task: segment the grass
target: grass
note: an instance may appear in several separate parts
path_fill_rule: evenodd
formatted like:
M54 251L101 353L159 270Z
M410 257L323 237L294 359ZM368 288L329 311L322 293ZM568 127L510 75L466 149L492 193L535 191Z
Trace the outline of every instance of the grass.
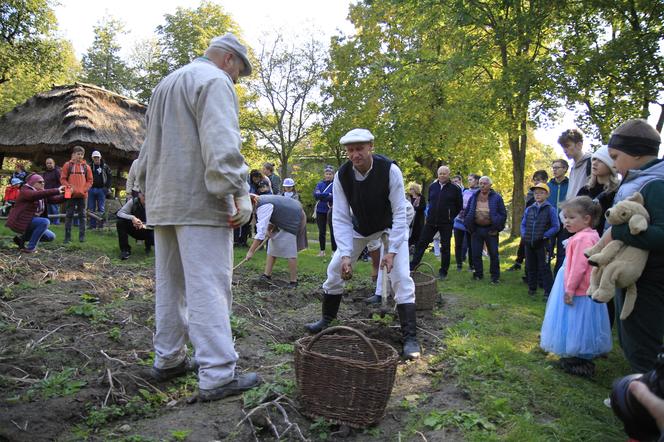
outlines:
M533 300L527 294L527 287L521 281L522 272L502 272L500 285L494 286L488 284L488 261L484 260L486 280L473 282L469 271L455 272L453 263L447 281L437 283L443 297L453 295L455 300L434 314L452 319L453 325L446 330L444 342L440 347L424 349L432 366L440 365L447 374L441 382L455 382L470 400L471 409L453 412L443 409L421 414L417 409L418 398L402 403L402 408L413 407L413 415L409 427L421 431L454 425L463 432L465 439L473 441L505 440L510 441L626 441L620 422L601 401L608 396L613 379L631 372L616 343L607 358L597 360L597 373L592 380L567 375L554 366L555 359L539 350L539 334L545 306L540 298ZM300 290L318 289L323 281L326 267L330 260L329 243L327 258L318 257L316 225L309 225L310 248L298 254ZM143 257L142 247L134 247L136 253L127 261L119 261L116 235L111 232L88 232L85 243L74 242L66 247L72 250L87 250L108 255L115 265L139 264L152 265L154 257ZM245 398L245 402L255 403L264 396L290 390L294 386L279 379ZM501 244L501 268L505 269L512 264L518 242L504 237ZM254 258L242 266L248 274L260 275L264 268L265 252L258 252ZM278 259L273 272L274 277L286 280L288 273L286 261ZM62 247L63 226L53 226L58 239L51 243L41 244L40 248ZM0 229L0 238L7 248L11 246L12 233L2 225ZM370 265L359 263L355 268L356 275L370 276ZM291 350L285 343L273 345L271 350L277 354L287 353ZM430 253L425 253L425 260L437 271L440 262ZM234 251L236 264L244 257L247 249L239 248ZM313 422L318 435L328 434L324 424ZM234 333L243 333L242 323L234 326ZM81 301L81 314L89 313L85 308L86 300ZM104 421L113 416L103 416ZM123 414L128 410L117 410Z

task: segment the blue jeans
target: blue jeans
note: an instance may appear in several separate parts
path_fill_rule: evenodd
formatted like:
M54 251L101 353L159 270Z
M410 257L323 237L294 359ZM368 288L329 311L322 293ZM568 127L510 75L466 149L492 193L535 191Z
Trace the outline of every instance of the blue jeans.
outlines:
M88 200L87 209L91 211L96 212L103 215L105 211L106 188L99 188L91 187L88 192ZM97 226L97 221L94 217L90 217L90 228L95 229ZM104 222L100 221L100 227L103 227L103 223Z
M35 249L37 246L40 240L47 242L55 240L55 234L48 229L50 222L47 218L39 217L33 217L30 225L23 235L23 239L29 242L26 248L29 249Z
M47 204L47 208L49 216L50 215L58 215L59 213L59 204ZM50 224L59 225L60 223L60 219L58 218L53 218L53 220Z
M498 247L498 241L499 237L497 233L493 235L488 234L490 227L477 226L475 232L472 233L471 238L472 257L474 265L475 277L479 278L483 278L483 266L482 257L483 245L486 244L490 260L490 272L492 280L499 280L500 274Z

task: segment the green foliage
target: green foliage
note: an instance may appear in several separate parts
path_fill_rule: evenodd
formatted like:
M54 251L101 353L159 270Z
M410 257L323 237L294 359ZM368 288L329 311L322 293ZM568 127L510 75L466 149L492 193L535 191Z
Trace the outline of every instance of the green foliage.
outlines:
M104 88L117 93L127 95L132 88L133 78L132 72L123 59L119 55L121 48L117 40L119 36L125 33L123 24L117 19L110 17L105 17L93 28L95 37L91 46L83 57L82 63L84 81Z
M70 43L57 37L56 20L50 0L3 0L0 4L0 114L4 114L36 93L49 89L54 84L72 81L76 78L79 68L73 49Z
M44 399L68 396L75 394L83 387L87 384L86 381L72 379L77 371L73 368L65 368L60 372L51 374L46 378L35 384L26 392L29 399Z
M285 379L281 377L277 377L273 382L261 384L259 387L246 391L243 395L243 400L244 408L253 408L264 402L275 398L280 395L291 396L295 390L295 381L292 379Z
M230 318L232 333L234 338L238 338L242 337L246 335L248 325L248 321L244 318L238 316L232 315Z
M394 319L394 315L389 314L381 315L377 313L373 313L371 319L375 322L382 325L382 326L386 327L390 326L393 322L395 318Z
M446 427L455 427L466 431L474 429L495 430L495 425L490 422L479 414L475 412L454 410L446 410L441 412L437 411L430 412L422 421L424 425L433 430L439 430Z
M175 441L184 441L188 438L189 434L191 434L192 430L186 429L182 430L171 430L171 435Z
M106 312L98 306L98 298L94 295L87 293L81 294L81 301L79 304L71 306L65 312L72 315L81 316L89 319L94 323L100 323L108 320L108 316Z
M276 354L279 355L288 354L292 354L294 351L294 345L289 343L270 343L269 346L272 351Z
M315 435L317 440L325 441L329 438L331 431L331 425L328 421L321 417L315 419L313 423L309 427L309 431Z
M121 335L121 331L119 327L112 327L108 332L108 338L117 342L120 340Z

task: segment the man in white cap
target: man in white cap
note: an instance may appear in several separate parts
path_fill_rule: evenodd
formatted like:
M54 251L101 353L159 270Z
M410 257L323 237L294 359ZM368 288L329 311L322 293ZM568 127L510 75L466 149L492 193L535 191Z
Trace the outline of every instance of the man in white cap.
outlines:
M205 55L184 66L165 77L154 90L146 116L146 137L138 159L136 174L140 189L148 189L146 201L147 224L155 227L156 305L155 361L150 374L154 380L163 381L182 375L198 366L199 400L209 401L240 393L259 384L261 380L256 373L236 374L235 366L239 356L235 352L229 317L231 311L232 245L233 229L247 223L252 211L247 182L248 169L240 152L241 138L238 119L239 105L234 85L240 76L250 75L252 69L244 46L231 33L212 39ZM195 349L195 362L191 363L187 357L186 344L187 334Z
M340 167L335 177L333 193L335 197L332 220L337 248L327 269L327 279L323 285L322 320L305 325L310 332L316 333L327 327L337 315L344 287L344 280L352 277L352 265L369 242L380 238L385 231L389 237L387 253L383 255L380 267L389 273L391 286L395 295L403 339L403 357L409 359L417 358L421 355L416 333L415 287L409 269L408 228L406 220L406 202L402 172L396 164L384 156L373 154L373 135L367 129L353 129L340 139L340 144L344 145L349 160Z
M101 152L94 150L91 155L93 164L91 165L93 180L92 186L88 192L87 209L94 212L103 217L105 210L105 203L107 196L111 195L112 176L112 172L110 168L102 159ZM96 218L90 216L90 229L95 229L98 227ZM99 228L103 228L103 219L100 223Z

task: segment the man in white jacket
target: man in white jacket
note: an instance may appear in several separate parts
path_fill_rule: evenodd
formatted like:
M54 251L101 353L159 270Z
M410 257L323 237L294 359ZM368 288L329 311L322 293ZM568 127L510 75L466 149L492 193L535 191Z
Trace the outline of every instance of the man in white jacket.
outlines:
M235 367L238 356L235 350L230 326L233 228L245 224L250 217L252 208L248 193L247 176L248 169L240 152L241 142L238 119L239 105L234 85L240 76L250 75L252 69L243 45L231 33L212 39L205 55L168 75L155 87L146 116L146 137L138 160L136 173L140 189L148 189L146 201L147 224L155 227L156 297L156 331L154 339L155 359L150 375L157 381L168 380L198 367L199 399L205 401L215 400L250 389L262 382L255 372L236 376ZM190 362L186 355L187 334L195 349L195 362Z
M324 293L321 320L305 325L310 332L316 333L329 326L330 322L336 318L344 288L344 281L352 277L352 266L364 248L373 240L380 239L384 232L388 234L388 251L383 254L380 267L390 274L390 283L394 293L401 326L403 341L403 358L414 359L421 355L416 331L415 286L410 274L409 267L408 232L405 195L402 172L394 162L387 158L373 153L373 136L369 130L357 128L350 131L340 139L340 144L344 145L349 160L339 168L334 180L333 226L338 247L327 269L327 278L323 286Z

